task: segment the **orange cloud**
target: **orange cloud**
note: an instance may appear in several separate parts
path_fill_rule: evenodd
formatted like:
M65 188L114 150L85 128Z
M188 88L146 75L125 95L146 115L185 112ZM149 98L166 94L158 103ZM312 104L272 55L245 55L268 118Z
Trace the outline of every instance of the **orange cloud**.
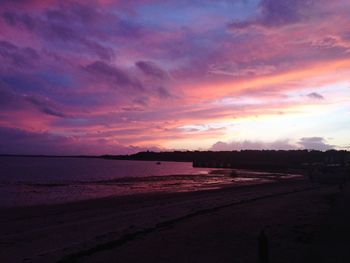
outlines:
M229 81L222 81L212 82L208 84L203 83L186 85L182 86L182 91L188 96L195 100L211 99L225 96L238 95L247 90L251 90L254 96L254 91L258 92L267 87L272 87L279 85L278 90L282 92L303 88L297 83L301 83L304 81L309 81L313 79L321 78L324 83L325 84L335 79L332 75L343 70L350 71L350 59L343 59L345 60L324 61L309 65L306 66L301 69L294 69L286 72L282 72L269 75L261 76ZM341 80L337 78L337 82Z

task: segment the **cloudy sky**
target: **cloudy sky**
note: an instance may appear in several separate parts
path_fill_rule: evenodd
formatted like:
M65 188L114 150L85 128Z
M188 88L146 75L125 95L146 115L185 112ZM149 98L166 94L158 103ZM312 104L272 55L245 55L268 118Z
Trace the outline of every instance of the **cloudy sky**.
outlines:
M146 149L154 150L177 149L203 150L262 149L350 149L350 0L192 0L141 0L137 1L109 0L80 1L76 0L2 0L0 8L0 153L49 154L124 154Z

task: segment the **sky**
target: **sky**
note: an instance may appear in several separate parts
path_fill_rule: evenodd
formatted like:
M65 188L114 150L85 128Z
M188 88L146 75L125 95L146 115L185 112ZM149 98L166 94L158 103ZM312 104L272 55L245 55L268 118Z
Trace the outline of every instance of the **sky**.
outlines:
M165 150L313 149L322 150L333 149L350 150L350 0L192 0L138 0L80 0L1 0L0 11L0 154L129 154L144 150L160 151Z

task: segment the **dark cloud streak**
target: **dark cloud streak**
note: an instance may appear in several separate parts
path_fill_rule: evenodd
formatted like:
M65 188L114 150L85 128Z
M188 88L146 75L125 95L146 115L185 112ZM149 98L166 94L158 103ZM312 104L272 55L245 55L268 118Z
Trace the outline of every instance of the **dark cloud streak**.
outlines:
M50 101L46 99L46 100L40 98L36 96L24 96L25 101L26 100L35 106L43 113L49 115L62 118L66 118L71 117L71 116L57 110L55 108Z
M154 63L149 61L139 61L134 64L144 73L144 74L152 76L159 79L167 79L168 77L168 73L164 70L162 69Z
M89 73L95 76L103 81L103 78L108 79L108 80L113 82L117 87L121 88L126 87L130 87L134 88L138 90L143 90L143 87L140 81L136 78L131 76L126 72L121 69L117 68L116 66L110 65L102 61L96 61L84 67L85 70Z
M308 97L312 99L321 100L325 99L324 98L321 94L314 92L307 94L307 98Z
M264 27L268 28L273 27L278 27L296 23L306 18L303 14L305 9L312 8L313 1L307 0L262 0L259 5L261 14L257 17L249 20L241 21L236 21L228 25L230 30L244 30L253 27Z
M7 41L0 41L0 55L3 59L7 60L12 64L20 67L24 67L33 66L36 61L40 59L40 57L36 50L30 47L21 48Z

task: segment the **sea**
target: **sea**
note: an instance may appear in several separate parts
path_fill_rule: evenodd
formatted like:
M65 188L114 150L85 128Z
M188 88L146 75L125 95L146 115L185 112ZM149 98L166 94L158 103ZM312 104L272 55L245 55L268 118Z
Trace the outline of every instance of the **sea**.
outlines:
M244 170L236 170L204 168L194 168L190 162L167 162L145 161L111 160L96 158L40 157L24 157L2 156L0 160L0 207L11 207L63 203L89 199L160 192L184 192L217 189L235 185L255 184L292 177L296 175L282 175L256 172Z

